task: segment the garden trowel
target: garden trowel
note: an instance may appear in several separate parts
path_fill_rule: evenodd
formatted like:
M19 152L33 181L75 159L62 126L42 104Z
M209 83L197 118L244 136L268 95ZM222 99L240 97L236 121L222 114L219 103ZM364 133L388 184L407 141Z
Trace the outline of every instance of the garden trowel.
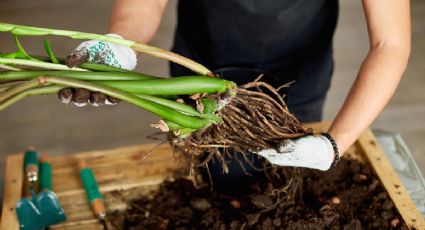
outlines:
M41 221L44 227L47 227L51 225L57 224L61 222L67 220L63 209L56 195L52 190L52 169L51 164L48 157L44 155L40 159L39 187L39 194L37 195L37 199L42 217Z
M35 151L30 150L25 153L24 160L24 169L26 173L26 177L30 184L30 188L31 198L24 198L19 201L16 208L17 215L21 229L30 230L38 230L64 221L66 218L63 210L56 195L51 190L51 167L49 162L44 162L40 163L40 169L39 171L38 157ZM39 189L41 191L37 196L35 190L35 182L39 179Z
M26 229L30 230L34 229L42 229L42 226L40 222L41 214L34 189L35 183L38 179L38 157L36 152L31 150L27 150L24 155L24 165L25 179L30 182L29 188L31 197L22 199L18 202L16 207L16 211L20 226L20 229Z

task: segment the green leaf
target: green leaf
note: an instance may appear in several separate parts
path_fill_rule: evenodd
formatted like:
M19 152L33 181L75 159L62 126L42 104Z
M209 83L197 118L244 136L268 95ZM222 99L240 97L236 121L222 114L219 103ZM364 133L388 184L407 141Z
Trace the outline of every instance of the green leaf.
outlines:
M217 107L217 102L213 99L207 98L203 98L202 97L201 102L203 105L203 109L202 113L205 114L214 114L216 112L218 105Z
M29 55L28 54L22 46L19 41L19 39L17 35L13 35L16 46L18 49L18 50L15 54L17 55L13 58L24 59L35 59L33 58Z
M195 129L187 128L185 127L168 120L165 120L165 122L170 130L171 131L177 136L181 137L179 138L184 138L188 136L195 131L197 130Z
M15 58L17 54L17 52L13 52L15 53L0 53L0 58L15 59Z
M57 64L59 64L59 62L53 52L49 41L46 37L46 39L44 39L44 46L45 50L47 53L52 63Z

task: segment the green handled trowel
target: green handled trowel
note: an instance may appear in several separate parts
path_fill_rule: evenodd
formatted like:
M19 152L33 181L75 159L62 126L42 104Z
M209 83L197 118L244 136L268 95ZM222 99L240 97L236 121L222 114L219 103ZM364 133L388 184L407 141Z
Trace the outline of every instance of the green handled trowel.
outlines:
M16 207L16 211L20 226L20 229L30 230L34 230L43 229L40 221L42 216L39 207L34 189L34 185L38 178L38 157L36 152L31 150L25 151L24 160L24 167L25 177L30 183L30 189L31 197L22 199L18 202Z
M47 227L51 225L57 224L67 219L66 218L64 211L56 195L52 190L52 169L50 161L47 156L43 155L40 159L39 187L39 193L37 196L37 200L39 205L39 209L42 215L42 222L44 227Z
M38 153L32 150L30 150L25 152L24 159L24 169L26 173L26 177L30 184L31 198L24 198L19 201L16 208L17 215L20 225L20 229L29 230L38 230L64 221L66 218L63 210L56 195L51 190L51 165L47 160L43 160L39 165L38 160ZM37 180L39 180L39 189L40 193L36 196L34 185Z

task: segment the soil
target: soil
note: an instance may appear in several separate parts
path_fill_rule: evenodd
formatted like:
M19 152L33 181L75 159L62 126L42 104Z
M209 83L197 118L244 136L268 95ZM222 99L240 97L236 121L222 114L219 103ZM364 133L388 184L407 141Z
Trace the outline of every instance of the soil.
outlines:
M69 68L73 68L74 67L79 66L84 63L87 58L88 58L89 54L86 48L82 48L82 49L75 50L70 53L65 59L65 63Z
M127 210L109 213L107 218L116 229L342 229L346 230L369 229L408 229L382 185L370 166L361 164L354 160L342 160L337 167L325 172L313 170L302 170L302 199L288 199L282 200L280 195L284 190L275 188L273 184L261 179L245 188L243 193L230 195L216 189L212 191L210 186L201 186L195 187L191 180L183 179L168 180L161 184L159 190L149 196L140 197L129 202Z

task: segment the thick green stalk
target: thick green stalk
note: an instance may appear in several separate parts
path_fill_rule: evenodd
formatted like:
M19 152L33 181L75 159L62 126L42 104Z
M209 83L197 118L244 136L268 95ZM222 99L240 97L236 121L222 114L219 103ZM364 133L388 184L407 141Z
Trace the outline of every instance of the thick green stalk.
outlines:
M199 93L223 93L227 91L235 88L235 84L229 81L221 79L202 76L183 76L185 77L180 77L165 79L161 79L141 81L99 81L99 83L128 92L137 94L154 95L189 95Z
M202 75L213 75L211 71L202 65L189 59L175 53L158 48L128 40L110 36L88 33L73 31L50 29L17 25L4 23L0 23L0 32L10 32L16 35L35 35L39 36L44 35L53 35L66 36L70 37L74 39L99 40L112 43L121 45L132 48L136 51L145 53L177 63L190 69L193 71Z
M10 82L2 83L0 80L0 93L5 91L11 88L20 84L21 84L23 83L18 81L16 82Z
M4 102L5 103L0 104L0 111L3 110L19 101L24 99L29 96L41 95L52 94L57 93L60 89L64 88L64 86L52 85L50 86L46 86L25 90L22 92L12 97Z
M99 72L115 72L134 73L139 73L137 72L128 70L110 66L103 64L94 63L88 62L82 63L79 67L87 70ZM45 56L33 56L39 60L41 60L46 62L50 62L50 58ZM65 60L64 58L56 57L60 64L65 64Z
M195 116L211 120L215 122L221 122L221 118L219 116L211 114L202 114L196 110L196 109L191 106L184 104L179 103L168 99L149 95L143 95L139 94L138 97L163 105L176 110L192 116Z
M36 60L15 59L12 58L0 58L0 64L13 64L31 67L41 68L45 69L54 70L70 70L70 68L65 65L59 64L49 63ZM72 68L73 71L88 71L88 70L80 68Z
M7 90L0 93L0 104L4 103L4 101L28 89L30 89L38 86L39 84L39 83L36 78L35 80L28 81L18 85L12 87Z
M206 76L214 77L215 75L214 73L207 68L200 64L192 60L175 53L168 51L155 47L140 43L136 43L129 47L133 49L136 51L144 53L176 63L181 65L189 69L198 74L200 74Z
M156 79L156 77L135 73L98 72L78 71L69 70L57 71L51 71L47 70L45 71L14 71L0 72L0 80L30 80L41 76L64 77L72 79L83 80L95 81L100 80L120 80L118 81L127 80L143 80Z
M43 85L49 83L78 88L83 88L87 89L91 91L97 91L118 99L122 100L151 112L164 119L169 120L185 127L195 129L200 129L210 125L213 121L192 116L186 115L175 110L160 104L147 100L138 97L116 89L107 86L103 86L95 83L55 77L41 77L35 80L40 83L38 85Z
M3 64L0 64L0 69L2 69L12 71L17 71L22 70L16 67L11 66Z
M58 85L40 87L36 88L32 88L36 84L33 82L24 85L22 83L18 83L19 87L17 92L15 88L14 94L13 92L3 97L1 101L6 100L3 105L0 105L0 108L4 109L14 103L25 98L26 97L32 95L46 94L59 92L58 91L65 86L56 86ZM202 114L192 107L188 105L179 103L178 102L163 98L147 95L137 95L137 97L148 100L155 103L162 105L189 115L211 120L215 122L220 122L221 120L219 116L208 114ZM9 87L0 88L0 93L14 87L11 86ZM26 89L30 87L31 89ZM11 98L7 100L7 98Z
M185 104L177 103L179 102L174 101L164 98L148 95L138 94L137 96L144 99L163 105L174 109L182 112L186 114L199 117L201 115L197 110L190 106Z
M137 72L119 68L106 65L102 64L94 63L91 63L87 62L82 64L78 67L92 71L101 72L114 72L131 73L136 74Z

